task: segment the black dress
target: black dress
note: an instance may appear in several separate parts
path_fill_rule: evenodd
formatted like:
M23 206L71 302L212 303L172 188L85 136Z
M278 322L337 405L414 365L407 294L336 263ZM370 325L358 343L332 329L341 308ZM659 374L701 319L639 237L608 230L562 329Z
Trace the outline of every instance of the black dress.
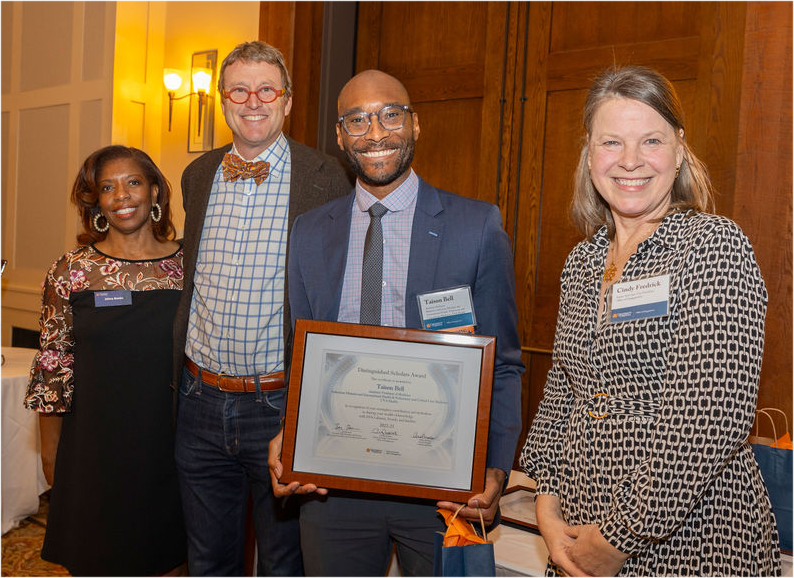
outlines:
M182 280L182 250L166 259L142 262L121 261L104 256L91 247L84 247L63 257L52 268L45 283L42 323L42 349L34 362L27 405L42 412L53 408L63 419L42 558L65 566L74 575L149 575L165 573L186 561L186 543L173 450L173 393L170 387L172 322L179 299ZM48 324L61 329L62 337L49 340ZM48 286L61 305L48 309ZM59 378L72 363L71 384ZM53 404L36 402L53 398L56 393L60 401ZM62 342L72 343L71 351L57 348ZM63 291L64 283L69 284L68 301ZM108 291L104 302L98 293Z

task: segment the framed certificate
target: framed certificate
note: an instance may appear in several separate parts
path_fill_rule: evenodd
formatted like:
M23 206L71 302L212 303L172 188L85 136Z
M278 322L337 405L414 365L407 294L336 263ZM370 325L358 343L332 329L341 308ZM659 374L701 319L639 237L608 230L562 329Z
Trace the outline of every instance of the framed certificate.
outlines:
M540 534L538 529L535 511L535 489L524 486L518 485L507 488L500 499L500 510L502 523L510 526Z
M298 319L296 325L282 449L283 483L297 481L321 487L462 502L483 491L495 349L495 337Z

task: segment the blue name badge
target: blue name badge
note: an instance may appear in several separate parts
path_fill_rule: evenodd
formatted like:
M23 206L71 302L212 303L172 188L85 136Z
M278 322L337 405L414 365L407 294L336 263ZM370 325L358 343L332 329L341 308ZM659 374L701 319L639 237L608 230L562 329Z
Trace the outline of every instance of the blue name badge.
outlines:
M132 303L131 291L127 290L116 290L114 291L98 291L94 293L95 303L95 307L107 307L127 305L131 305Z
M470 313L466 313L436 318L431 320L426 320L424 324L424 329L435 330L445 330L461 328L461 327L473 325L473 315Z
M669 304L669 292L670 274L615 284L612 288L611 309L609 317L610 322L615 323L647 318L664 316L668 314Z

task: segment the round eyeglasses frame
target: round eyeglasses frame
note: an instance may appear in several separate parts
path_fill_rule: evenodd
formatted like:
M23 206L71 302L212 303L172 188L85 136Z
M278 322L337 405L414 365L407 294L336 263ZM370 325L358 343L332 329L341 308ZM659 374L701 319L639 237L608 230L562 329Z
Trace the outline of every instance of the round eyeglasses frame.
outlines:
M286 94L286 89L277 89L271 86L264 86L254 91L249 91L241 87L236 87L233 91L244 91L248 94L245 99L241 101L234 100L231 96L232 91L222 90L222 96L228 99L235 104L246 104L250 99L251 95L255 95L259 101L265 104L275 101L278 98ZM264 100L259 93L259 92L265 89L269 89L270 93L274 95L272 99L268 100Z
M388 105L375 112L370 113L362 112L353 112L339 117L337 122L342 125L349 136L358 137L365 135L370 130L372 116L377 116L381 127L386 131L395 131L403 128L405 119L405 114L403 114L403 120L398 127L387 128L383 122L382 115L386 110L394 108L400 109L405 113L413 113L412 108L408 105ZM351 133L346 122L346 118L352 116L358 116L363 114L366 115L367 123L366 127L363 132L356 134Z

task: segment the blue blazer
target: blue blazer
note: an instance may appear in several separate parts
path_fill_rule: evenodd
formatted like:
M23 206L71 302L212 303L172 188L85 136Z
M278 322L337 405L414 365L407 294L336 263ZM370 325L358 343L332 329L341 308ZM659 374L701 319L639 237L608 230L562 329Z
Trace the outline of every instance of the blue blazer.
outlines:
M498 208L492 204L460 196L431 186L420 178L417 202L412 230L405 300L406 327L422 329L416 294L462 285L471 286L478 334L497 336L488 448L486 466L499 468L510 474L521 424L520 406L521 376L524 370L518 335L512 250ZM298 318L331 321L337 320L345 271L353 202L356 196L352 193L299 216L295 221L290 238L288 273L289 298L293 321Z

